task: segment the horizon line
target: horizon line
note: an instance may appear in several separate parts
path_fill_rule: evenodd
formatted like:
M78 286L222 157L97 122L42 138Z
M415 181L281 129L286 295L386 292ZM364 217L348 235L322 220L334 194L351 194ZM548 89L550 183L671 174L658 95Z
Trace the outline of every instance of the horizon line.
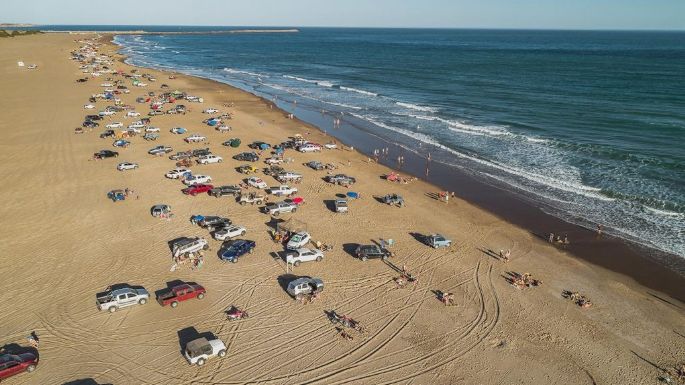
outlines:
M0 24L25 24L29 27L7 27L10 28L28 28L46 26L125 26L152 27L196 27L243 28L249 27L264 28L324 28L359 29L411 29L444 30L508 30L531 31L586 31L629 32L633 31L640 32L685 32L685 27L681 29L638 28L591 28L569 27L560 27L556 28L548 27L449 27L439 26L435 27L417 26L306 26L284 25L206 25L184 24L44 24L24 23L18 22L12 23L4 22Z

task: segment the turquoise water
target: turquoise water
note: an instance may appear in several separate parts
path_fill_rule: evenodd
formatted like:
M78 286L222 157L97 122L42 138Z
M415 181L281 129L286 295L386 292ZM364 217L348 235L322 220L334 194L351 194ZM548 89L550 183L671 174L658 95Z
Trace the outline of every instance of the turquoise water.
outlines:
M373 134L438 161L451 164L538 204L543 210L569 221L590 227L602 222L609 233L685 257L685 33L467 30L328 29L307 28L296 34L172 35L117 36L116 41L134 64L169 68L222 81L269 98L297 100L299 108L317 109L364 126Z

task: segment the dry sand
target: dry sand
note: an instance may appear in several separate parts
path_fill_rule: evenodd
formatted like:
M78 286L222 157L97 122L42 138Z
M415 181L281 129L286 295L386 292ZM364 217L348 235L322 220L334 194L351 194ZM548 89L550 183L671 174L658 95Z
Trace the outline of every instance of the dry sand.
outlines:
M366 157L350 151L332 150L317 154L287 153L297 161L286 168L306 174L299 188L308 203L293 216L306 222L313 238L335 245L323 262L302 264L294 273L322 277L327 285L320 301L304 306L289 298L276 279L286 273L284 263L271 255L283 248L271 241L265 224L270 218L252 206L241 207L228 198L182 196L180 182L163 178L175 164L166 157L148 156L147 150L157 144L172 145L175 151L206 146L187 144L168 130L179 125L209 137L209 147L226 160L221 164L192 167L195 172L211 175L216 185L237 183L242 177L231 157L254 139L277 143L298 132L320 143L330 140L321 133L285 117L254 96L214 82L182 76L172 80L158 71L140 70L157 75L158 81L122 97L125 104L135 104L135 98L164 84L205 97L205 104L184 103L193 109L188 115L153 117L153 124L163 130L157 143L134 138L118 159L90 161L93 152L111 148L112 139L99 139L103 127L79 136L73 133L88 112L83 106L106 76L81 85L74 82L82 74L69 55L83 36L52 34L0 40L1 126L0 247L3 255L0 305L1 343L26 345L26 335L35 330L40 338L40 364L37 370L5 381L9 384L371 384L653 384L663 368L685 360L685 306L616 274L578 260L490 214L455 198L447 205L427 196L437 189L419 181L406 186L383 181L384 167L366 163ZM256 252L231 265L215 258L220 242L211 240L212 249L202 270L181 269L172 273L168 241L179 236L208 236L207 232L187 221L195 213L223 215L248 228L247 238L257 241ZM150 303L110 314L96 311L94 295L112 283L143 284L151 293L178 279L198 282L208 289L207 299L182 303L176 310ZM406 267L419 278L417 285L398 290L392 280L398 274L379 260L360 262L342 249L344 244L365 243L381 238L396 240L394 264ZM202 368L188 366L180 353L179 332L190 327L217 335L229 346L228 358L211 360ZM333 213L323 202L347 190L323 182L325 172L309 170L302 163L313 159L340 164L341 171L357 178L356 190L364 194L347 215ZM340 338L323 311L332 309L353 316L368 330L350 342ZM233 133L221 134L202 124L201 109L212 106L235 113ZM542 287L519 291L503 279L509 271L528 272L545 281ZM456 241L453 248L434 250L416 241L413 233L441 232ZM595 304L584 310L560 296L563 289L583 291ZM106 199L107 190L126 187L134 189L141 198L114 203ZM171 222L150 217L149 208L157 202L171 204L176 215ZM234 303L250 311L251 319L228 323L222 311ZM372 197L392 192L403 195L408 204L402 209L385 206ZM512 260L504 264L479 250L512 249ZM434 290L454 292L457 306L445 307L435 298ZM118 172L115 167L120 160L140 163L139 170ZM221 142L236 135L244 142L239 150L221 146ZM17 66L17 60L40 65L34 72ZM110 121L131 122L120 113ZM226 102L236 103L234 109L221 107ZM116 67L128 71L132 67L121 64ZM265 176L271 186L278 182ZM137 111L148 113L144 104Z

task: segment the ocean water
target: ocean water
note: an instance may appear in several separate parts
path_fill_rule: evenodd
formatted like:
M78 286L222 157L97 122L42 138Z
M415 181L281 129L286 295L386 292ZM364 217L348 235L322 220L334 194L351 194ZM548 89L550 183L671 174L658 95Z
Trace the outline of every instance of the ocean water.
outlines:
M297 107L328 113L332 127L333 115L363 128L376 136L437 161L450 164L532 201L551 215L592 228L601 222L609 233L671 253L685 257L685 32L633 32L363 29L304 28L297 34L145 35L122 35L114 38L133 64L171 69L228 83L270 99L297 101Z

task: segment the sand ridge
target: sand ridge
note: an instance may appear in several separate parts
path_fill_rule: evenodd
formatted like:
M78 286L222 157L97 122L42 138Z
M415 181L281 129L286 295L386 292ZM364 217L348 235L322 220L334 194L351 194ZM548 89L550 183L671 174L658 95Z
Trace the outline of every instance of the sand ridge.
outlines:
M3 134L0 198L3 292L0 302L3 344L22 343L33 329L40 335L40 364L36 372L6 380L18 384L65 384L86 378L101 384L274 384L411 383L415 384L604 383L652 383L660 372L646 361L665 367L684 359L684 306L676 301L663 302L629 280L569 257L523 231L457 198L446 205L425 195L436 189L420 181L404 186L380 179L388 170L351 151L332 150L317 154L286 153L296 161L283 167L306 175L298 187L307 202L293 217L306 222L312 237L334 245L323 262L304 263L294 273L322 277L327 285L320 300L304 306L288 298L277 279L287 273L283 262L273 256L283 248L270 240L266 224L270 218L252 206L239 206L229 198L181 195L182 184L162 176L175 165L169 158L148 156L147 149L160 144L173 146L175 151L208 146L225 160L220 164L192 167L193 171L212 176L216 185L237 183L244 177L234 169L243 163L230 158L255 139L277 144L296 132L322 144L331 139L269 107L257 97L211 81L141 69L159 80L122 96L124 103L134 105L143 116L149 109L134 99L149 91L159 92L160 83L206 98L203 104L184 103L193 110L188 114L153 117L152 124L162 129L156 143L136 137L117 159L89 160L94 151L112 148L112 140L97 137L104 127L77 136L73 130L91 110L82 109L89 95L100 92L104 76L84 84L73 82L83 76L68 55L83 37L55 34L0 40L0 83L6 91L0 102L0 129ZM257 241L255 253L234 264L221 263L215 255L221 243L213 240L205 265L197 272L184 267L172 273L168 241L179 236L209 236L206 231L189 223L188 218L195 213L226 216L249 229L245 238ZM119 281L145 286L151 293L178 279L198 282L209 290L205 300L185 302L174 310L151 303L110 314L96 311L94 294ZM227 343L228 358L210 360L204 368L189 367L181 355L179 341L189 329L213 333ZM322 181L325 172L308 169L303 163L313 159L338 164L341 172L356 176L363 199L351 202L349 215L335 214L324 202L348 190ZM395 239L393 265L406 265L419 282L401 290L392 282L398 273L377 259L363 263L350 256L350 246L380 238ZM366 333L345 342L324 314L329 310L351 315L365 326ZM234 113L231 133L221 134L201 123L201 110L209 106ZM544 280L544 286L519 292L503 279L509 271L529 272ZM417 241L411 233L442 233L456 241L452 248L433 250ZM592 309L581 309L560 296L563 289L579 290L589 295L595 304ZM209 137L208 143L187 144L168 130L179 125ZM233 303L250 310L250 320L226 322L223 311ZM403 195L408 204L402 209L387 207L372 197L393 192ZM107 190L131 187L140 198L114 203L106 199ZM170 204L176 216L169 222L150 217L149 208L158 203ZM510 249L513 259L505 265L480 250ZM456 306L445 307L435 298L435 289L455 293ZM114 169L121 160L140 163L139 170L120 172ZM220 145L231 136L243 139L240 150ZM37 71L18 70L16 60L39 64ZM108 121L132 122L120 113ZM279 184L271 177L263 176L269 185ZM133 67L117 64L117 68L128 72Z

